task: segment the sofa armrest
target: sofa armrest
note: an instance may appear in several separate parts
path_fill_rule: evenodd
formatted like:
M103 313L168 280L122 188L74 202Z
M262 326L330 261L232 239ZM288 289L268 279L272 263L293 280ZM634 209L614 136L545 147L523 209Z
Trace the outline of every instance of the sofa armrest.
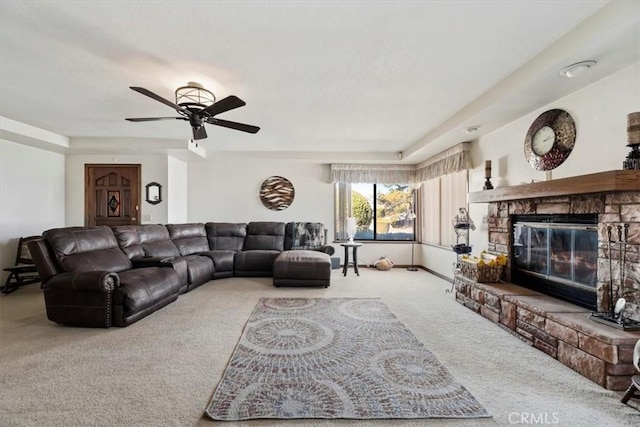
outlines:
M87 271L89 272L73 273L68 272L55 275L46 283L46 287L54 288L60 290L73 290L89 292L96 292L109 293L113 292L115 288L119 287L120 283L119 277L117 273L102 271Z
M331 256L332 255L335 253L335 249L333 246L327 245L325 245L320 247L319 251L327 254Z
M157 267L162 267L173 268L178 275L180 283L186 287L188 280L187 263L185 259L179 257L175 258L171 257L144 257L142 258L135 258L131 259L134 268Z
M53 277L62 272L51 247L47 242L41 239L34 240L27 243L28 248L41 280L42 286L43 286Z

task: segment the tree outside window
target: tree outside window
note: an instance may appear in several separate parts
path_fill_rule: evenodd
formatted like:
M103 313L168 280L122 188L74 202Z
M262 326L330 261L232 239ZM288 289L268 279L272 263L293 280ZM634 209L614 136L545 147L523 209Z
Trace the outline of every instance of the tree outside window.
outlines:
M408 184L337 184L338 202L336 208L336 227L338 239L345 237L339 232L345 228L341 226L348 216L356 217L357 230L355 240L414 240L415 235L413 210L414 204L414 194ZM344 203L339 203L340 199Z

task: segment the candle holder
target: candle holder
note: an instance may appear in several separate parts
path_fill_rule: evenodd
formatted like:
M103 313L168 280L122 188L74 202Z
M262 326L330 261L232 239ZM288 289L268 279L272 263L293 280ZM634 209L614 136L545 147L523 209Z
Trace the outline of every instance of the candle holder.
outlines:
M490 177L486 177L485 180L484 187L483 185L483 190L489 190L494 188L490 180Z
M623 169L628 170L640 170L640 112L629 113L627 117L627 124L628 142L627 146L631 148L631 152L627 156L623 162Z
M636 144L634 145L630 145L631 151L627 156L623 163L623 170L640 170L640 144Z
M485 182L483 188L483 190L489 190L494 188L491 182L491 160L487 160L485 163Z

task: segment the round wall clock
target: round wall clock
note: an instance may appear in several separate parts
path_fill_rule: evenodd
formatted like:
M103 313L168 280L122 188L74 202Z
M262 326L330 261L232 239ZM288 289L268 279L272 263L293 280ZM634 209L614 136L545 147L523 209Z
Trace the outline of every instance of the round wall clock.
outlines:
M259 196L264 206L271 210L279 211L288 208L293 201L294 200L295 192L293 185L288 179L278 176L271 176L262 183Z
M576 135L576 130L574 121L569 113L560 109L553 109L545 112L538 116L531 125L527 133L524 144L524 148L525 156L531 166L540 171L548 171L556 168L562 164L568 157L574 146Z

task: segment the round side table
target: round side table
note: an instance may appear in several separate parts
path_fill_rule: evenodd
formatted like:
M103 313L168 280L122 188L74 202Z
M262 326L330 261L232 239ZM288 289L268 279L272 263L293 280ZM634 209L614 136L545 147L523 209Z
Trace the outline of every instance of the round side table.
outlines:
M346 276L347 274L349 263L349 248L352 248L352 254L354 271L358 277L359 275L357 259L357 250L363 243L351 242L347 242L345 243L340 243L341 246L344 247L345 252L344 259L343 276Z

